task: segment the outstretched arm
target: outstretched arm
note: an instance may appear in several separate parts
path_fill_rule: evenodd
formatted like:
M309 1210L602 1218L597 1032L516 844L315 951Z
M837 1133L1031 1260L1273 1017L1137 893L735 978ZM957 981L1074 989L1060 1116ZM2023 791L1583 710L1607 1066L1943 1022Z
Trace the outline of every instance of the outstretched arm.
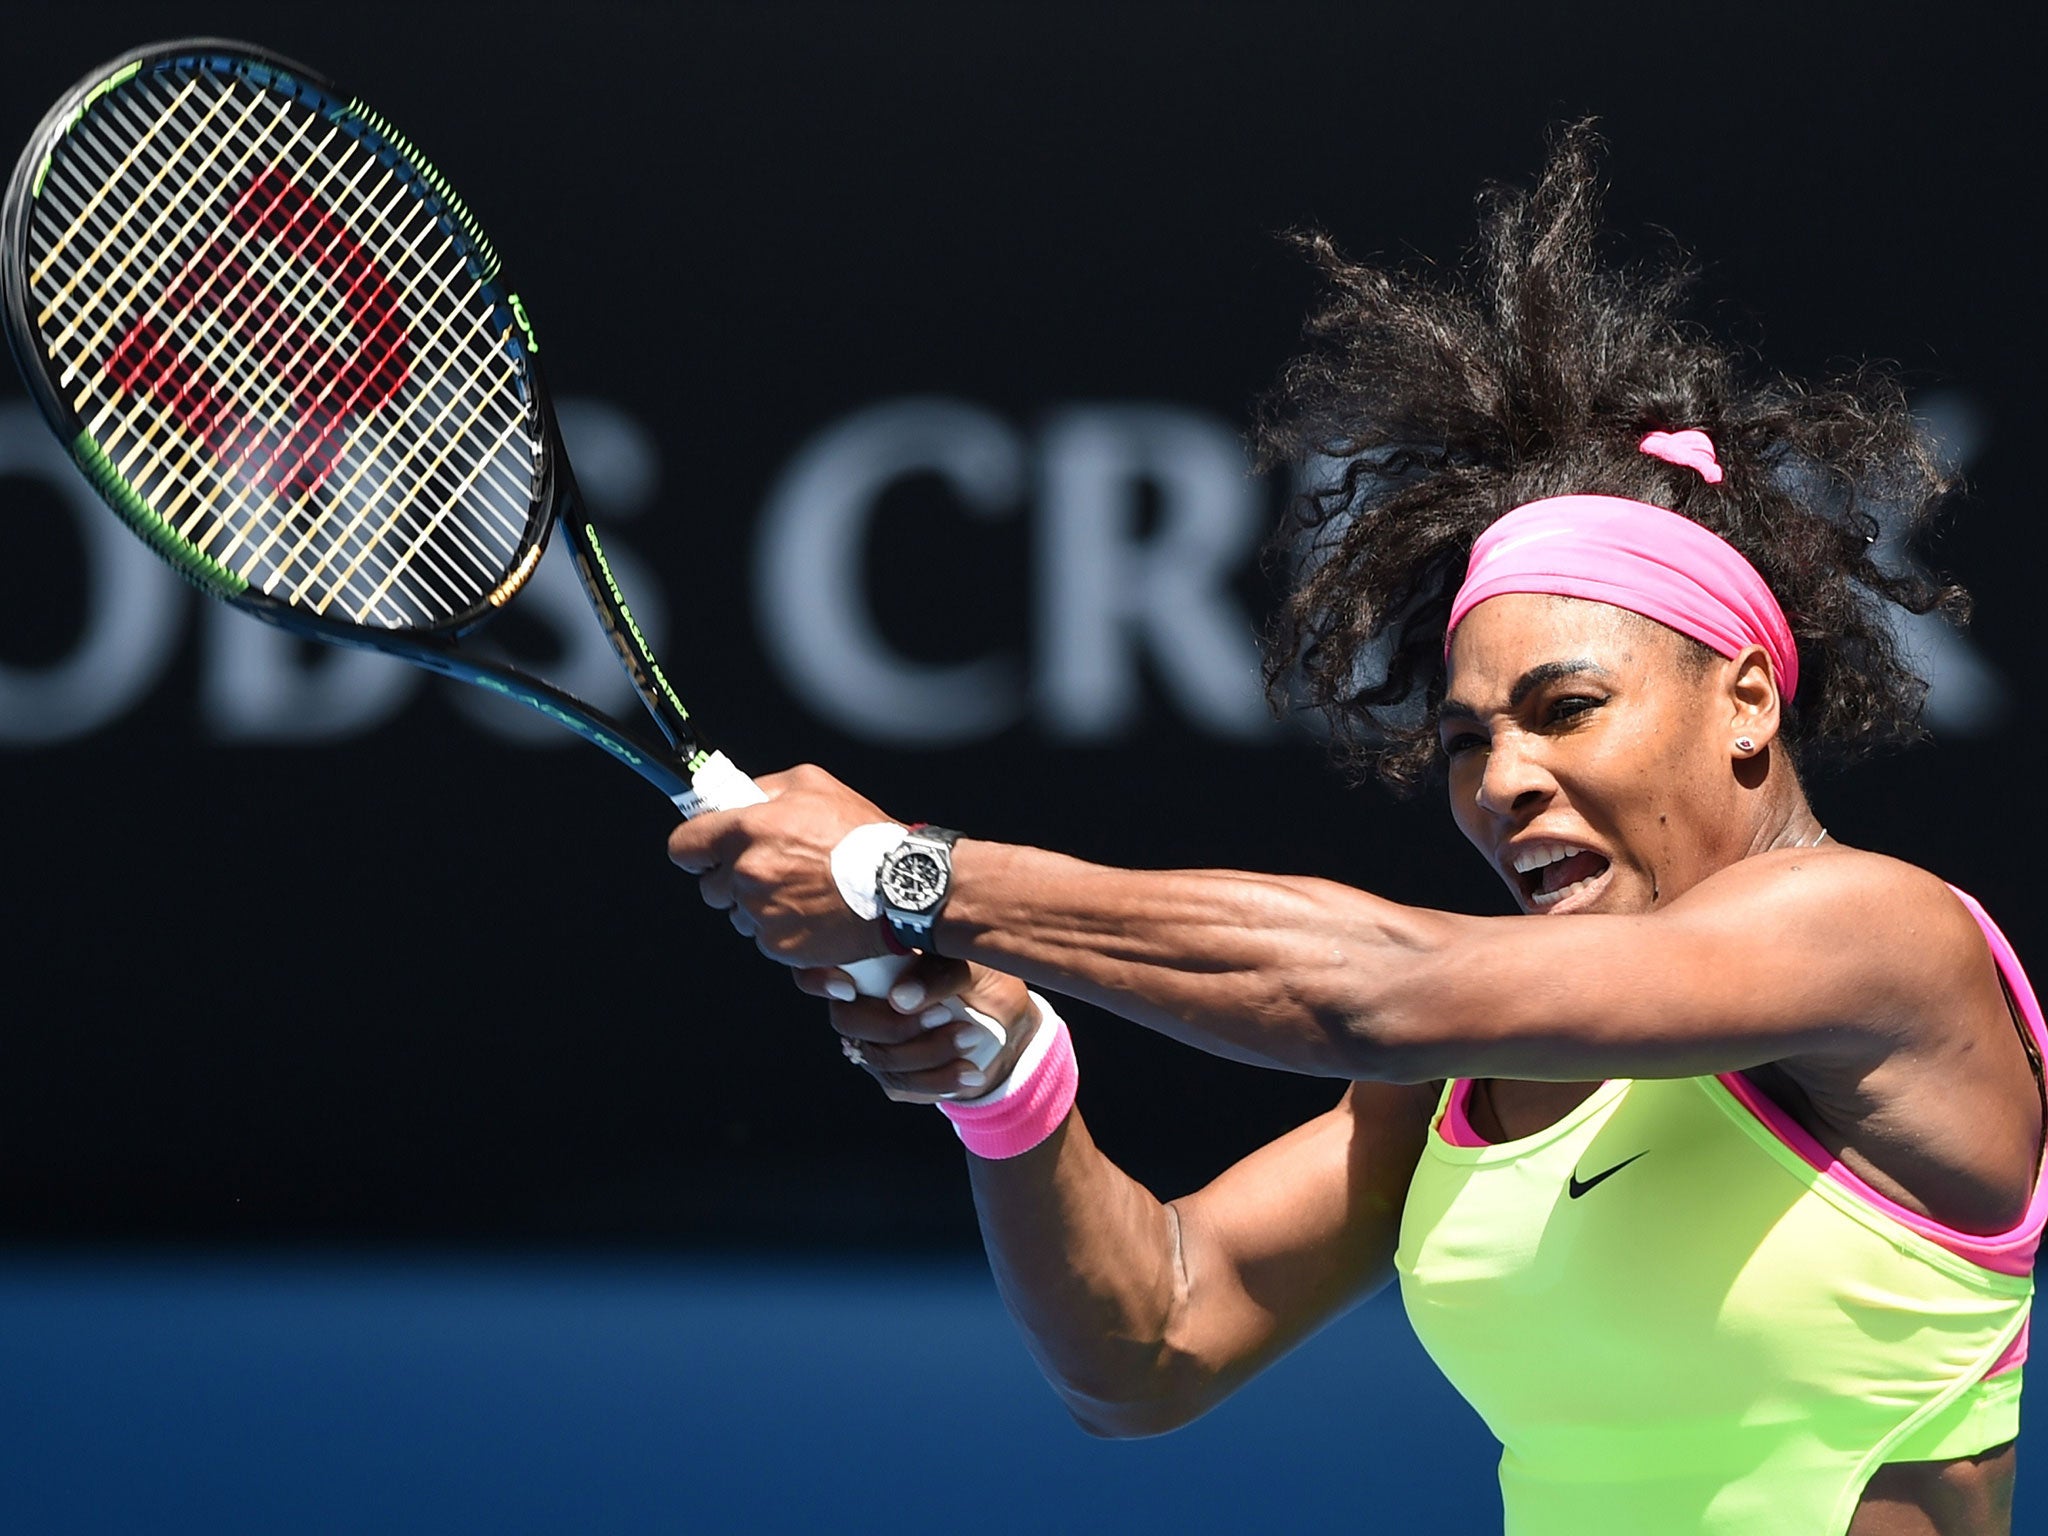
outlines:
M1983 950L1968 916L1934 877L1892 860L1847 850L1787 850L1737 861L1651 915L1477 918L1407 907L1328 881L1217 871L1148 872L1107 868L1040 850L964 839L954 849L954 891L937 931L937 948L1100 1005L1212 1053L1318 1075L1406 1083L1463 1075L1562 1080L1696 1075L1800 1057L1876 1062L1917 1041L1977 977ZM671 836L671 856L703 876L705 900L745 911L763 951L791 965L837 964L882 950L880 930L849 912L829 874L829 852L848 829L882 814L815 768L766 779L770 803L688 822Z

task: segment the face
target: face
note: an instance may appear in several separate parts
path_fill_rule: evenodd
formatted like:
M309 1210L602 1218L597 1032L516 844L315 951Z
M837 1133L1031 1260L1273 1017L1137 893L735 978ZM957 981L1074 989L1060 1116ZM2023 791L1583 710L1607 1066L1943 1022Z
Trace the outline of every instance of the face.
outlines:
M1756 713L1754 653L1701 665L1699 648L1665 627L1608 604L1537 594L1509 594L1486 601L1465 617L1454 636L1439 735L1448 754L1452 810L1460 830L1493 865L1525 914L1650 912L1749 851L1751 806L1732 741L1744 733L1762 742L1775 732L1775 695L1763 689L1768 715Z

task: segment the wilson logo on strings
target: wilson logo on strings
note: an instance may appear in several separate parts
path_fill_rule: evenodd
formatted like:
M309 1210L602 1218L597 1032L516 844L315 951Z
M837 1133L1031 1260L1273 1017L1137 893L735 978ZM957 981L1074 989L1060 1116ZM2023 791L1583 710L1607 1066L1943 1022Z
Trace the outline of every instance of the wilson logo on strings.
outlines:
M231 471L281 497L298 500L315 492L330 475L340 446L335 433L350 417L374 412L403 386L409 374L408 337L395 288L377 263L320 199L302 188L282 169L273 166L232 199L215 237L193 256L157 310L136 318L106 361L109 374L123 390L146 392ZM222 368L222 358L258 360L254 368Z

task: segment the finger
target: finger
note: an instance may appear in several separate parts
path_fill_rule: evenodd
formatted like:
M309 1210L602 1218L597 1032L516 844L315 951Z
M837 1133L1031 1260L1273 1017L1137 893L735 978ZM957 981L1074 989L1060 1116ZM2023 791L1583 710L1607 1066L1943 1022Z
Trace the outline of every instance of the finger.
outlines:
M852 978L843 970L835 967L801 968L793 972L793 980L798 989L809 995L844 1002L851 1002L859 995Z
M920 1093L892 1087L885 1083L882 1086L885 1099L895 1103L922 1105L933 1105L958 1096L954 1094L940 1093Z
M914 1014L906 1014L924 1031L940 1031L946 1026L957 1024L963 1026L959 1038L963 1053L977 1066L985 1068L1001 1053L1007 1043L1008 1033L1001 1021L970 1006L956 996L940 1001L926 1002ZM901 1010L906 1000L904 984L900 982L891 990L889 1001L890 1008Z
M963 1007L959 1002L930 1004L915 1015L899 1014L891 1003L862 998L852 1003L833 1005L835 1020L843 1033L859 1033L861 1037L888 1043L908 1042L927 1036L952 1040L956 1052L978 1067L987 1067L1005 1048L1008 1033L993 1018Z
M954 997L968 984L972 973L967 962L927 954L909 965L889 989L889 1002L901 1012L912 1013Z
M851 1003L833 1003L829 1011L832 1027L843 1037L880 1045L901 1045L921 1038L927 1031L917 1020L898 1015L884 1003L874 999L859 999Z
M701 876L699 882L700 897L706 905L718 910L730 909L735 903L730 866L720 865L712 868Z
M996 1032L1001 1026L986 1027L994 1022L982 1016L984 1023L964 1023L953 1035L956 1048L971 1067L984 1074L1002 1053L1007 1043L1007 1035Z
M986 1078L979 1072L956 1063L919 1072L877 1072L876 1076L892 1100L923 1102L971 1097L983 1091ZM872 1062L868 1069L875 1072Z
M932 1104L940 1102L946 1094L922 1092L899 1086L894 1076L877 1070L867 1062L858 1043L841 1039L842 1054L855 1065L863 1067L882 1089L885 1097L893 1102L905 1103Z
M718 865L728 863L745 842L740 810L705 812L676 826L669 835L666 846L670 860L688 873L700 874Z
M746 930L752 934L756 950L765 958L777 964L787 967L793 965L790 957L769 933L755 931L751 927ZM734 927L739 928L739 922L735 918ZM741 912L745 909L736 907L735 912Z
M961 1061L961 1050L946 1035L946 1030L928 1030L913 1040L866 1040L842 1034L842 1038L852 1038L860 1051L864 1065L899 1076L945 1067L968 1064Z
M743 937L754 937L758 931L753 916L742 907L734 906L727 911L728 919L732 927Z

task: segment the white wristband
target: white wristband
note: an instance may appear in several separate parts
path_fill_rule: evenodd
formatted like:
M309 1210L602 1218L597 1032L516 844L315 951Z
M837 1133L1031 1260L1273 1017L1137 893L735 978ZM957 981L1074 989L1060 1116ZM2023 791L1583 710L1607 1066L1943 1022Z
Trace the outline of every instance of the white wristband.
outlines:
M883 858L907 834L908 828L892 822L865 824L847 833L834 848L830 857L830 865L834 880L845 904L865 922L879 918L881 909L877 886L879 868Z

